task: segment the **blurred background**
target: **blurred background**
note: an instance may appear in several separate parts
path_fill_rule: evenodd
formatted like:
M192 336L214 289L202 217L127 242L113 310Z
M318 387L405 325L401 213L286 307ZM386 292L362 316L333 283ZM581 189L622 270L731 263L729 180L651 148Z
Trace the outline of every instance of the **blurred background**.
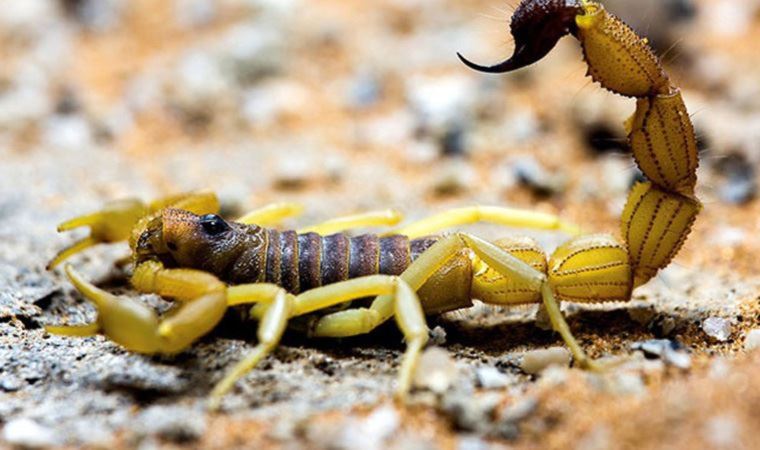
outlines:
M232 212L270 201L296 198L309 204L309 214L322 217L378 206L396 207L413 216L454 204L480 202L518 205L562 212L595 228L587 214L610 213L613 228L629 186L638 175L628 154L621 122L633 112L634 102L605 92L587 78L577 44L568 38L542 63L508 76L481 75L466 69L455 57L456 50L481 63L497 62L513 52L507 23L514 4L490 1L382 1L367 5L335 1L261 0L176 0L163 2L112 0L31 0L9 4L0 17L0 48L4 61L0 73L0 151L6 162L5 201L86 202L129 195L148 196L200 188L218 190ZM737 206L750 204L756 195L756 168L760 154L760 71L757 48L760 2L753 0L675 0L634 2L615 0L604 3L650 40L684 94L699 136L703 155L699 187L705 202ZM20 180L40 186L21 189Z
M302 224L369 209L397 208L413 219L454 206L477 204L509 205L556 213L590 231L618 232L620 214L632 183L641 177L629 153L622 123L634 110L635 100L615 96L589 81L577 42L567 37L539 64L509 75L483 75L467 69L457 60L456 51L483 65L503 60L513 49L507 25L517 0L380 0L369 2L330 0L26 0L5 2L0 12L0 178L0 316L45 322L37 300L60 294L63 281L43 272L48 257L76 236L55 235L56 222L97 208L105 201L132 195L146 199L197 188L218 191L230 217L272 201L294 200L307 205ZM693 290L704 292L697 279L704 272L727 275L708 291L756 292L756 284L731 286L734 281L756 280L756 253L760 248L760 209L756 200L760 152L760 0L607 0L602 3L649 39L683 95L698 133L701 155L698 194L706 206L669 279L669 287L689 278ZM108 275L111 264L87 258L90 279ZM11 417L22 409L0 410L0 417ZM97 249L93 255L110 256L109 249ZM548 236L549 247L565 238Z

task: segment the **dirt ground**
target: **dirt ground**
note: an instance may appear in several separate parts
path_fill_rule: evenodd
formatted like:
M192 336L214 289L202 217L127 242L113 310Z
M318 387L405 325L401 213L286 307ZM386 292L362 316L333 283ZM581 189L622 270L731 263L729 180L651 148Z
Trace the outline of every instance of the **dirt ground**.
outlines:
M632 183L640 176L627 150L622 123L634 110L634 100L616 97L588 80L577 43L568 37L541 63L509 76L476 75L456 59L457 50L478 62L499 61L513 49L506 29L513 6L493 1L385 1L367 2L276 0L28 0L6 4L0 14L0 280L0 447L181 448L417 448L470 450L492 448L759 448L760 413L760 277L756 268L760 231L756 170L760 161L760 1L728 0L609 1L603 2L650 39L684 96L700 139L699 197L705 206L689 239L674 262L623 304L563 306L572 329L590 355L618 362L601 375L569 367L560 341L533 307L501 309L477 303L472 308L429 319L432 340L408 405L393 402L392 394L403 342L392 323L367 337L318 341L290 332L279 349L234 388L217 414L204 410L204 399L224 371L255 345L255 326L228 323L176 357L147 357L129 353L101 337L78 339L49 335L43 325L93 321L96 312L58 271L44 270L51 256L86 232L55 233L57 223L123 197L151 198L196 189L217 191L229 218L272 201L296 201L305 205L305 214L285 224L294 228L344 214L393 207L410 220L458 206L480 204L505 205L555 213L591 232L618 232L621 211ZM170 303L129 290L126 271L114 265L129 250L119 244L91 249L71 261L89 279L114 292L139 297L163 311ZM466 229L487 239L518 233L535 237L549 251L568 238L563 234L475 225ZM534 374L527 373L526 359L560 362Z

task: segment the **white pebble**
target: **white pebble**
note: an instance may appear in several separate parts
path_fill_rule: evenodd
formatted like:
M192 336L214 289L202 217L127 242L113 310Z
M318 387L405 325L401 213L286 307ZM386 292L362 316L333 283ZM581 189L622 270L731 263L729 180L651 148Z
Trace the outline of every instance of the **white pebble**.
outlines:
M312 159L303 157L295 158L289 155L278 159L275 163L274 176L274 181L279 187L290 188L298 187L304 184L310 177L313 173L314 168Z
M440 195L451 195L461 193L467 190L476 183L477 175L475 171L467 162L457 160L452 160L440 169L437 177L433 182L433 190Z
M44 141L47 146L72 152L77 151L81 151L92 145L92 131L88 122L84 117L68 115L64 116L58 115L53 115L44 123Z
M440 326L435 326L430 332L430 345L441 346L446 343L446 332L444 328Z
M385 441L392 437L397 431L400 425L400 419L398 414L392 406L382 406L364 418L359 420L349 420L343 430L340 440L339 448L361 448L370 450L386 448Z
M737 448L741 447L739 440L741 434L741 424L733 417L729 415L719 415L711 418L706 422L703 431L703 436L711 448Z
M702 325L702 328L705 333L716 340L723 342L728 340L732 333L732 329L730 321L728 319L717 317L710 317L705 319Z
M424 351L420 358L413 382L415 387L426 389L438 393L443 393L451 386L458 375L458 370L454 361L446 350L438 347L430 347Z
M138 416L134 427L138 435L145 436L159 436L163 438L179 442L191 440L199 438L206 431L206 419L204 414L196 410L190 408L177 406L168 406L156 405L143 410Z
M418 118L426 127L434 132L443 130L450 124L465 120L472 115L477 97L477 85L473 77L458 75L450 76L416 76L408 77L406 85L406 96L412 110L417 114Z
M536 350L527 352L524 356L520 366L523 371L529 374L536 374L541 372L548 367L554 365L558 365L565 366L569 365L570 359L570 353L565 347L552 347L551 348Z
M500 389L509 386L513 381L511 377L501 372L494 367L485 366L487 367L481 367L476 370L476 375L479 386L488 389Z
M213 21L217 12L217 4L212 0L175 0L175 14L177 22L183 27L188 28L198 27L206 25Z
M751 351L760 348L760 328L756 328L747 332L744 343L744 349L747 351Z
M7 423L3 429L2 437L5 442L15 445L34 448L51 446L57 444L55 435L52 430L41 425L31 419L23 418L14 419Z

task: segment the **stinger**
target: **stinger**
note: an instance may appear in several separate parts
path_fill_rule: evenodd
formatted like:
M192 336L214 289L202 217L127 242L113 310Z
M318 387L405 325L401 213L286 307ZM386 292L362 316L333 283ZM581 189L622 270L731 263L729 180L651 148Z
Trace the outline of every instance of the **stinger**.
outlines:
M507 60L492 66L484 66L471 62L459 53L456 53L462 62L473 70L489 73L503 73L516 70L532 64L538 61L549 53L560 39L575 30L575 17L582 12L582 3L577 0L523 0L514 12L510 26L511 32L514 38L515 48L513 55Z

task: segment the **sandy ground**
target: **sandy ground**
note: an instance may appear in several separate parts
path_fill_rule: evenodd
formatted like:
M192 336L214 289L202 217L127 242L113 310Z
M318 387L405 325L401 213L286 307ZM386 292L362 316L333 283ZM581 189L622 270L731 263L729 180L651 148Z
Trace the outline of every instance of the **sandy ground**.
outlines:
M625 147L621 123L633 110L633 101L614 97L588 81L576 44L568 38L539 66L505 77L481 76L464 69L453 54L459 50L479 61L496 61L512 49L505 29L510 7L490 1L380 2L351 5L339 1L187 0L170 2L28 0L0 15L0 157L0 446L124 448L234 447L279 448L757 448L760 353L760 285L755 256L760 247L760 204L755 200L760 144L760 67L754 42L760 37L759 5L752 1L644 2L641 10L627 11L621 1L607 4L653 39L684 94L703 146L698 194L706 206L678 259L624 304L564 307L577 338L594 357L620 357L619 365L599 375L558 364L536 374L526 373L524 362L546 348L562 363L561 340L536 318L536 307L501 309L482 305L429 320L436 347L426 354L421 377L408 405L393 403L392 392L403 342L392 324L365 338L312 341L295 332L227 397L220 413L207 413L203 401L224 370L255 344L254 326L228 323L177 357L147 357L128 353L101 337L76 339L48 335L43 325L92 321L96 313L57 271L44 271L49 258L84 232L57 235L56 224L116 198L135 196L145 199L197 188L217 191L230 218L268 202L286 200L303 202L306 214L286 224L295 227L357 211L394 207L413 219L460 205L500 204L556 213L592 232L615 232L627 192L637 173ZM139 296L128 288L127 274L113 263L128 252L125 244L95 248L71 260L88 278L116 293ZM467 229L488 239L518 232L536 237L550 251L568 237L558 234L477 225ZM140 298L164 311L170 303L145 294Z

